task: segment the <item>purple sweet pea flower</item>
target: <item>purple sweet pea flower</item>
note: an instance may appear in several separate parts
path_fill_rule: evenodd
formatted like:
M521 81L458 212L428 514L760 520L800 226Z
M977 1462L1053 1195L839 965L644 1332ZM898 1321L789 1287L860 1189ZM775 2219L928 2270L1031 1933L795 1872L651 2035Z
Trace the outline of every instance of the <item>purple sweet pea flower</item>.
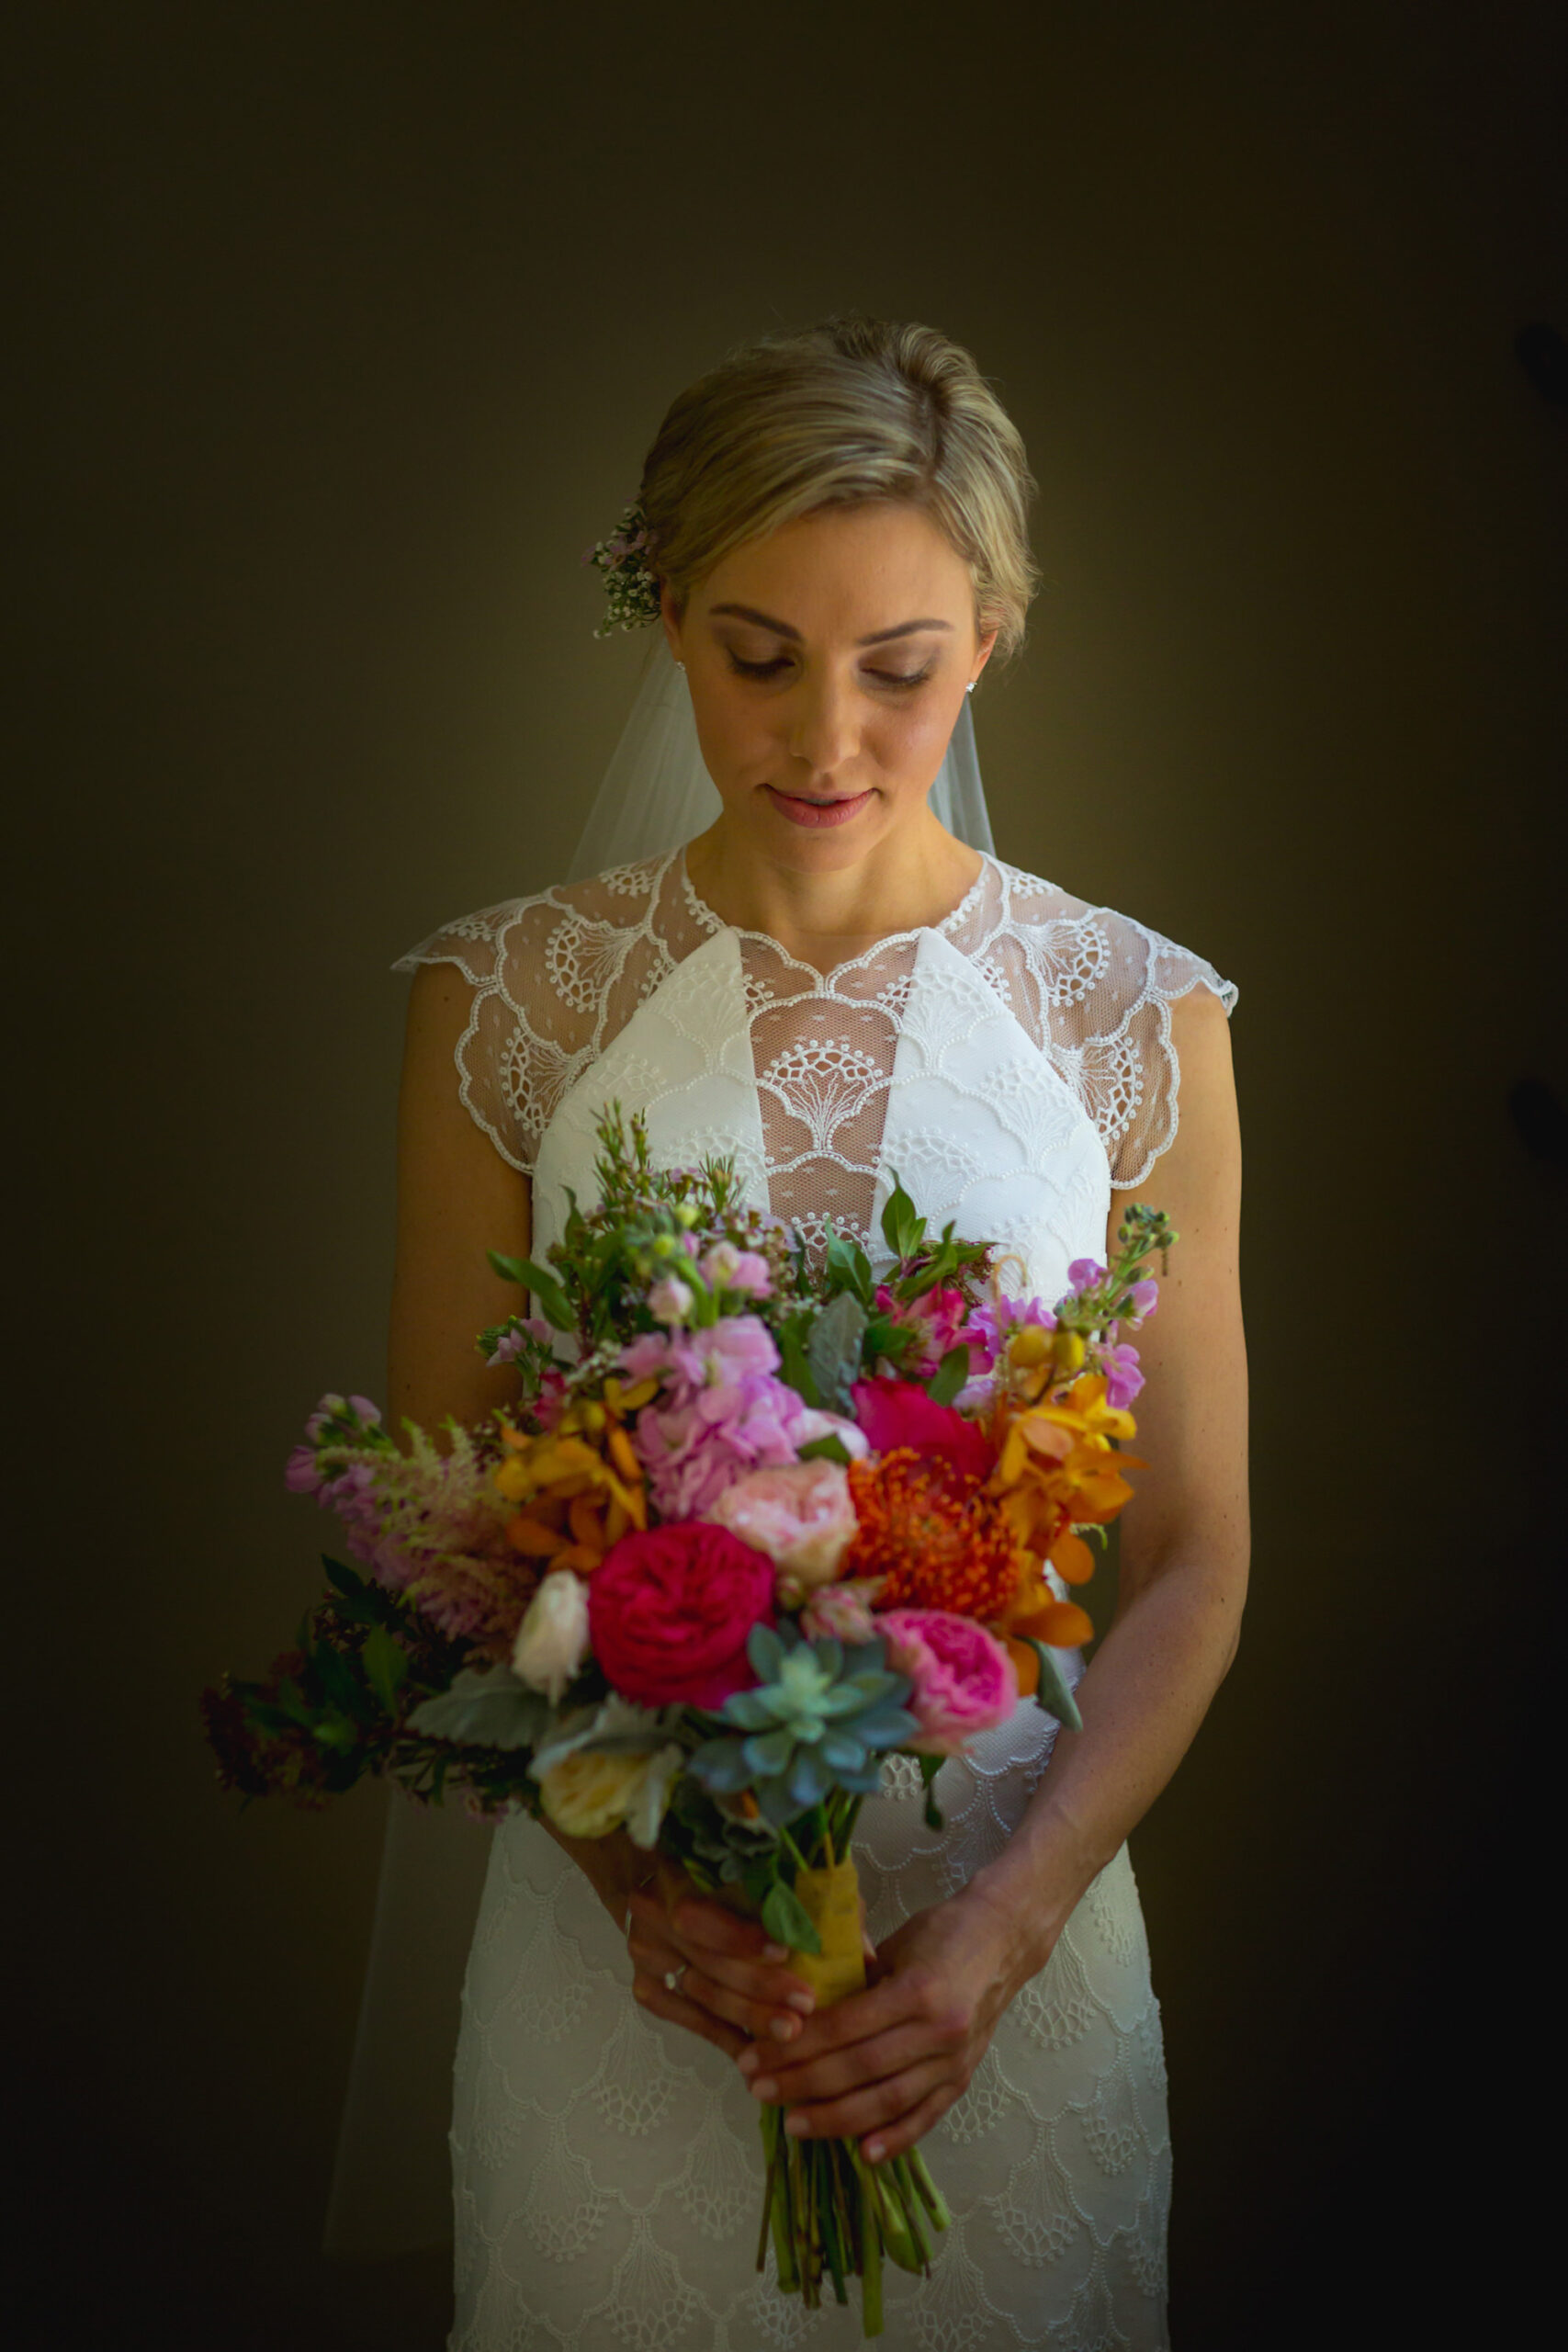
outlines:
M1140 1372L1138 1350L1129 1342L1105 1345L1099 1353L1107 1377L1106 1401L1113 1409L1127 1409L1145 1385L1145 1375Z

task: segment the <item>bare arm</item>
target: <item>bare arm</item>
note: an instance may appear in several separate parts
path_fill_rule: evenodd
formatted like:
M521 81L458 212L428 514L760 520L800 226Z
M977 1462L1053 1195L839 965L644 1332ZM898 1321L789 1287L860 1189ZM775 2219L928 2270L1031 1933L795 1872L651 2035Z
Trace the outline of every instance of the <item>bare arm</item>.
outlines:
M1138 1400L1136 1453L1148 1462L1122 1525L1119 1606L1077 1692L1084 1730L1058 1735L1050 1765L1009 1846L954 1898L912 1918L882 1946L882 1981L809 2022L785 2065L743 2051L739 2062L758 2096L789 2105L791 2132L858 2137L870 2161L903 2153L962 2095L1007 2003L1048 1958L1074 1905L1172 1778L1235 1653L1247 1575L1247 1381L1238 1278L1240 1148L1226 1020L1216 1001L1199 989L1173 1009L1181 1074L1180 1133L1142 1187L1113 1201L1110 1237L1134 1196L1168 1210L1179 1238L1155 1316L1136 1336L1148 1385Z

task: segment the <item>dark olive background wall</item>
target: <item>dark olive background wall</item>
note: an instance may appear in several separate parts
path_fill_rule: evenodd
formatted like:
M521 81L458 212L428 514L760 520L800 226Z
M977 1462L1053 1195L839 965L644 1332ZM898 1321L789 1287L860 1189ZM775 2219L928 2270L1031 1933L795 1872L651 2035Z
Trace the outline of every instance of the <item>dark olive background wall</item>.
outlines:
M1134 1838L1168 2033L1176 2145L1172 2322L1179 2349L1504 2339L1545 2219L1529 2147L1555 1979L1541 1894L1555 1874L1531 1799L1545 1757L1562 1178L1508 1114L1518 1080L1563 1087L1560 948L1565 423L1515 356L1521 324L1563 319L1562 47L1546 4L1438 13L1413 1L1034 9L321 5L42 6L11 40L22 170L19 684L17 1059L13 1284L32 1294L9 1430L10 1670L12 1845L36 1962L16 2015L38 2093L21 2126L48 2321L28 2340L433 2350L443 2330L440 2253L360 2275L317 2256L383 1820L370 1792L325 1817L233 1811L213 1787L194 1699L220 1668L256 1671L313 1591L321 1524L281 1491L281 1460L322 1386L381 1390L403 984L387 966L437 921L557 877L623 718L641 642L599 643L583 548L615 523L668 398L739 336L850 306L934 322L972 347L1021 422L1042 482L1035 542L1048 579L1022 663L976 697L980 746L1002 854L1174 933L1241 984L1234 1035L1247 1156L1244 1270L1255 1384L1256 1570L1240 1656L1180 1773Z

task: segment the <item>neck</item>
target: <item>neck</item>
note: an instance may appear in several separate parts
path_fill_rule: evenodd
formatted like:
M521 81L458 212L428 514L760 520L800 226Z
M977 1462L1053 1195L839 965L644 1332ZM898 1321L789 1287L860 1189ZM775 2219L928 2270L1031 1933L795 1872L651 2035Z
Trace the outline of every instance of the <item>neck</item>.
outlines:
M686 869L694 888L723 922L768 934L794 957L825 970L890 934L939 924L963 899L981 870L981 854L949 833L926 808L847 865L828 871L807 870L778 861L723 817L685 847Z

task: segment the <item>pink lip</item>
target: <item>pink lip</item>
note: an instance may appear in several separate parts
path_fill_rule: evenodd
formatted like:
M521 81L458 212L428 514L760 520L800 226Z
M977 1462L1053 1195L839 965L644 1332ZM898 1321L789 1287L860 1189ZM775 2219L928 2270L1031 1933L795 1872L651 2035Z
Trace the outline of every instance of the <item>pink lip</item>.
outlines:
M846 822L874 797L871 790L835 799L813 800L787 794L767 785L765 788L775 806L790 821L806 828L833 827Z

